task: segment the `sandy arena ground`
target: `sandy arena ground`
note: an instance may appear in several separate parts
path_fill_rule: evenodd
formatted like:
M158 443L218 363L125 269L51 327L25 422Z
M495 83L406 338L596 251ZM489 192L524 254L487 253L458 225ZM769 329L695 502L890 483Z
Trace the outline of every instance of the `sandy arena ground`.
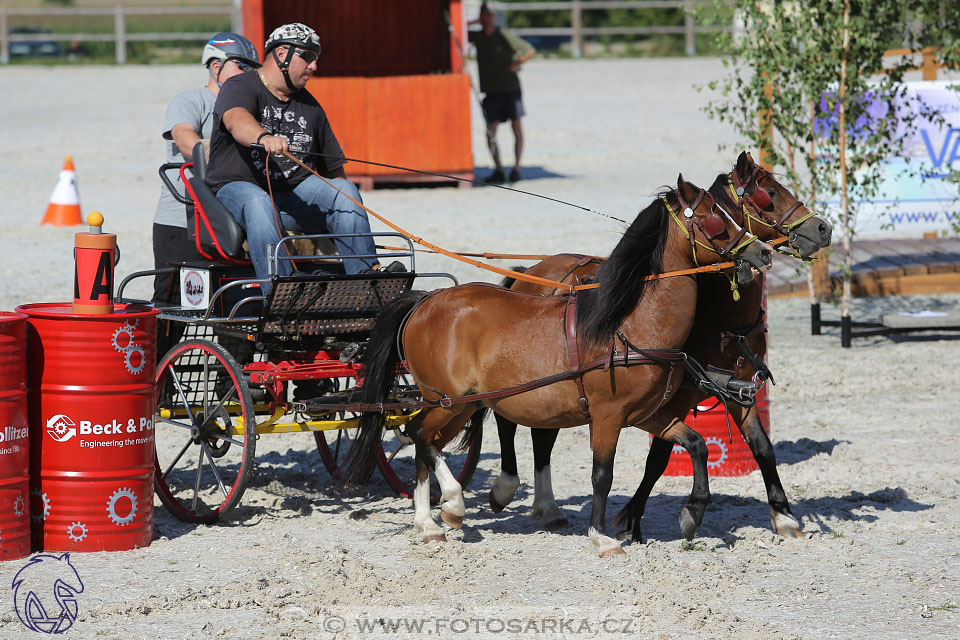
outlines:
M157 503L153 545L136 551L72 556L86 585L70 638L142 638L621 637L627 632L643 638L854 638L866 640L960 637L960 493L956 340L864 338L843 351L835 334L811 337L805 299L770 301L770 365L779 383L771 389L772 433L784 486L804 527L805 539L783 539L772 533L760 474L711 480L713 496L695 545L684 545L676 518L690 487L690 478L663 478L648 506L643 541L625 545L627 555L607 560L595 556L586 537L590 496L590 455L585 428L561 432L554 462L554 490L573 526L547 534L528 515L533 497L532 455L526 431L517 434L522 485L516 502L500 515L489 512L486 493L500 466L493 423L487 425L480 466L467 492L466 526L445 544L419 542L412 530L412 503L394 496L377 475L363 495L337 495L309 436L263 437L258 444L258 473L230 521L217 527L189 526L174 519ZM72 228L41 228L40 221L65 154L74 155L84 212L100 208L123 248L119 275L153 265L149 239L162 153L158 132L166 104L174 94L204 82L198 67L14 67L1 70L0 135L0 307L70 299ZM724 72L718 61L700 60L532 61L524 71L527 110L526 180L518 186L630 220L661 185L674 182L678 172L704 185L733 162L735 151L718 151L717 143L734 141L728 129L699 113L707 97L693 89ZM568 207L491 188L379 190L364 195L368 205L443 247L460 250L516 252L608 252L618 238L618 224ZM623 433L608 515L618 512L639 482L646 453L645 433ZM957 308L960 295L857 300L856 318L871 318L888 309ZM33 638L15 616L8 586L22 561L0 566L0 637ZM442 258L418 256L418 271L451 271L463 281L495 278ZM490 165L476 124L473 146L482 177ZM376 618L401 624L394 632L379 626L363 631ZM501 138L507 159L512 156L510 140Z

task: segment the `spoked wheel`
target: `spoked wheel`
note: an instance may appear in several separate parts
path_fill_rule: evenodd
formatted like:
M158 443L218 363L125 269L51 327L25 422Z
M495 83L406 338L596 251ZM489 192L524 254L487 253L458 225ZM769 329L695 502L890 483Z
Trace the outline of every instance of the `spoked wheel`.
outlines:
M252 470L255 452L256 419L250 392L236 360L221 345L205 340L188 340L173 346L157 367L157 408L155 418L155 490L163 503L179 520L202 523L215 523L239 503Z
M416 480L415 455L415 446L412 439L400 427L384 429L381 450L378 454L378 467L389 485L404 497L412 498ZM467 487L476 469L480 455L480 439L479 434L477 440L463 453L455 451L458 440L454 440L441 454L448 467L463 489ZM436 505L440 499L440 489L434 477L431 481L431 502Z

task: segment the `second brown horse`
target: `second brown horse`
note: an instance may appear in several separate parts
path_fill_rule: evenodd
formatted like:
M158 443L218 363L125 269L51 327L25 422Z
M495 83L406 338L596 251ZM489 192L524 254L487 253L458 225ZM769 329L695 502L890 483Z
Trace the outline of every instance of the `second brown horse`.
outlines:
M769 377L761 358L767 350L762 303L762 275L739 289L740 301L732 299L728 279L716 274L699 274L696 319L683 349L702 364L733 370L739 378ZM766 240L787 236L796 257L805 257L830 244L832 230L829 223L813 215L770 174L756 165L748 153L742 153L731 173L719 175L710 189L722 207L743 217L737 221ZM779 535L802 537L800 521L793 515L778 473L773 448L761 424L756 406L748 407L729 404L730 415L756 458L766 487L772 527ZM535 468L534 502L531 514L551 530L567 525L566 517L558 506L552 492L550 456L558 431L536 428L531 431ZM617 516L618 538L641 540L641 518L653 486L666 470L673 444L654 437L647 460L643 479L633 498ZM514 442L517 424L497 414L501 453L501 472L489 494L490 506L497 513L511 502L519 485ZM574 284L593 278L603 261L565 253L545 260L526 271L532 275ZM684 419L691 409L710 396L694 388L683 388L649 420L654 426ZM519 280L504 283L512 289L534 293L552 293L544 287ZM693 537L697 525L685 511L681 516L681 530L688 539Z

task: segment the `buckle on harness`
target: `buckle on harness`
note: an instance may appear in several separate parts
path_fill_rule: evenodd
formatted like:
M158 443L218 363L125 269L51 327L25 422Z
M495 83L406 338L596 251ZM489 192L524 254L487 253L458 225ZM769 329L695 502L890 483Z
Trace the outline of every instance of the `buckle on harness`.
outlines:
M451 407L453 403L452 399L445 395L443 395L439 400L439 406L443 408L447 408Z
M589 415L589 409L588 402L586 397L580 397L579 402L581 411L586 415Z

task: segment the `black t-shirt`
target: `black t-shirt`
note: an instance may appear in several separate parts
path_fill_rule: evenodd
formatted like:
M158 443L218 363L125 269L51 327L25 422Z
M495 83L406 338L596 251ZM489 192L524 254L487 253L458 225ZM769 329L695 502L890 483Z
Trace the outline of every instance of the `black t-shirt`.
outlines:
M280 101L266 88L256 71L233 76L221 88L214 108L210 155L205 181L215 191L229 182L242 181L255 183L266 190L265 163L266 152L262 149L248 147L237 143L222 122L223 113L238 107L247 110L269 134L286 136L290 152L322 175L326 175L345 164L344 155L321 106L306 89L294 93L287 102ZM277 191L289 191L312 174L284 156L272 155L269 160L272 190ZM336 157L301 155L305 152L317 152Z

